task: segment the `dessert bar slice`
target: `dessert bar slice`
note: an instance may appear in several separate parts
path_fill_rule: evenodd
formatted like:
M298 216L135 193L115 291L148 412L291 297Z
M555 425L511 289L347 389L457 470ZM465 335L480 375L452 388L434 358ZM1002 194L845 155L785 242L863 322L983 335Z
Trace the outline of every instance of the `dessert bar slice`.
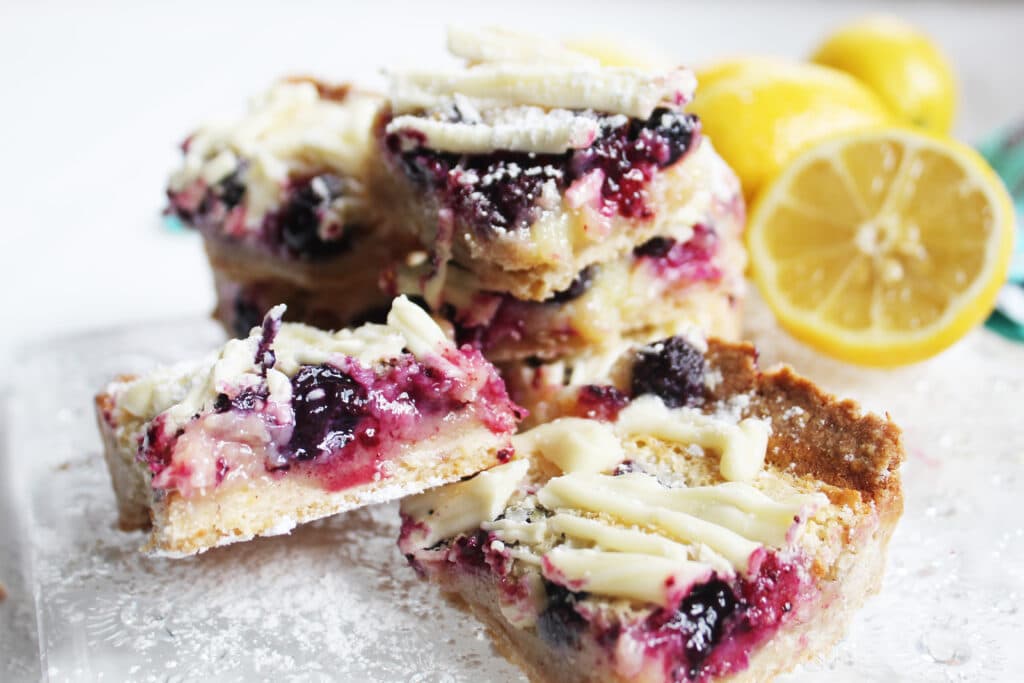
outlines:
M694 326L718 338L737 339L740 333L746 257L742 244L744 209L737 185L735 193L715 202L700 222L692 226L676 226L670 235L657 235L621 257L588 266L578 274L569 287L540 302L517 299L513 295L483 289L476 275L456 263L450 263L437 312L453 323L456 339L477 345L494 362L563 357L621 345L623 341L667 336L686 326ZM398 268L394 284L395 291L426 297L431 266L426 259L415 266Z
M411 229L430 252L437 291L450 258L475 274L485 290L504 292L523 300L542 301L567 288L588 265L625 255L650 238L698 223L714 198L719 174L711 153L696 154L702 145L698 120L681 108L692 97L695 81L691 72L680 67L650 70L603 66L586 55L543 43L532 54L529 40L510 41L509 35L488 31L478 35L456 32L449 35L449 48L469 64L459 69L391 73L390 97L375 129L389 182L381 184L401 223Z
M169 211L201 233L217 286L218 302L215 315L235 336L245 336L270 306L283 302L289 306L289 319L332 328L343 326L369 309L387 307L391 300L377 287L381 269L412 246L412 240L403 241L369 199L367 187L375 173L370 128L383 99L346 85L334 85L307 78L292 78L278 82L251 102L247 111L235 120L203 125L183 143L183 160L168 182Z
M256 536L286 533L298 524L371 503L390 500L464 477L508 459L519 414L496 371L475 349L454 347L426 313L402 297L394 301L385 325L372 324L332 333L299 324L281 322L283 306L275 307L246 339L229 341L219 352L197 363L159 369L141 378L124 377L112 383L96 399L99 424L123 527L153 526L145 551L181 557Z
M751 346L714 343L679 375L633 367L652 392L623 397L614 408L592 418L564 417L516 436L514 460L469 479L404 500L400 548L414 567L486 624L499 650L537 682L628 681L765 681L828 648L841 637L852 614L880 586L887 544L903 507L898 467L903 457L900 432L888 419L862 412L854 402L836 400L787 368L761 373ZM663 358L661 370L675 369L675 358Z

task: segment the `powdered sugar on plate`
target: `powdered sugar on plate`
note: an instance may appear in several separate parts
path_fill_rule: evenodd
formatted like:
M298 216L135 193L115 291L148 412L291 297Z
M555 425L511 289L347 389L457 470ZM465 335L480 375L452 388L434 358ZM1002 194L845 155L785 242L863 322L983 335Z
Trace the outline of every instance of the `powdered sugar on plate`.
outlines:
M200 354L222 342L218 328L206 321L188 321L70 339L34 350L22 359L15 381L0 497L12 502L21 539L8 556L24 568L31 600L19 603L15 594L0 605L4 618L20 610L20 625L36 616L42 659L23 643L9 663L12 681L32 678L32 662L40 661L49 680L189 680L522 681L522 674L495 653L477 622L445 603L434 587L419 581L396 549L398 522L395 505L374 506L295 529L291 534L258 539L183 560L148 558L136 552L144 535L118 531L114 499L93 421L91 396L113 376ZM857 615L848 638L824 658L783 679L790 683L819 680L826 670L830 680L1012 680L1024 666L1024 517L1018 511L1024 481L1024 350L980 329L936 360L893 371L864 370L824 358L781 333L759 301L749 305L750 334L761 348L764 368L783 360L831 391L859 399L868 410L889 411L905 431L908 459L904 472L906 512L891 545L884 589Z

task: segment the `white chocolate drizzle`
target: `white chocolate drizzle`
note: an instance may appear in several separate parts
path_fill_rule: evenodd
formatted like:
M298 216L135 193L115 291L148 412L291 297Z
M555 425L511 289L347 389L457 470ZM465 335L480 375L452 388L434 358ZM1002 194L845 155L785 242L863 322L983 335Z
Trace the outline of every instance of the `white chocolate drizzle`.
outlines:
M693 409L669 409L656 397L644 397L622 411L616 423L564 417L514 437L517 458L540 458L562 471L537 489L521 487L525 466L501 489L489 481L453 518L459 522L424 520L413 507L403 505L403 510L428 526L430 544L454 536L438 532L460 528L462 533L481 527L497 538L512 559L540 569L545 577L573 590L668 606L692 585L715 575L725 579L757 572L766 551L790 549L806 521L829 501L822 493L802 494L778 477L762 472L769 430L765 421L708 415ZM722 483L692 487L677 479L667 482L647 471L620 471L618 465L638 457L635 444L625 448L636 439L694 445L719 452ZM754 485L761 478L770 479L769 495ZM497 509L497 500L504 499L504 511Z

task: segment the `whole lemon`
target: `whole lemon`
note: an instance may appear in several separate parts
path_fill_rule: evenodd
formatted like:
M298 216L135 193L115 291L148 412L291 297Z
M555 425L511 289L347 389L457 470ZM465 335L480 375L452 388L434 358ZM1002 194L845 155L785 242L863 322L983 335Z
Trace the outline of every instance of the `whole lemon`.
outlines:
M931 39L911 25L895 17L879 16L866 18L842 28L827 38L813 54L811 61L841 70L854 76L871 88L901 121L939 135L947 135L951 129L956 109L957 89L952 69L948 61Z
M700 89L710 89L719 82L744 72L755 71L767 71L775 67L784 67L793 64L792 60L783 57L763 55L739 55L710 63L694 70Z
M891 122L892 118L884 104L862 83L845 73L822 66L773 58L752 58L699 70L697 94L688 108L700 117L704 133L710 137L716 149L738 174L747 198L753 197L761 186L776 175L800 152L811 144L840 133L875 128ZM701 72L712 74L711 85L705 88L700 81Z

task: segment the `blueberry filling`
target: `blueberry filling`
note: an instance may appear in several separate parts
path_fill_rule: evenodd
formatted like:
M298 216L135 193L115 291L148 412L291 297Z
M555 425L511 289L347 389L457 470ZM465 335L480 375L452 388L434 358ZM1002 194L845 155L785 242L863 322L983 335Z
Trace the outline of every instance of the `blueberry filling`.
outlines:
M717 279L722 275L719 267L712 262L719 246L719 238L715 230L703 224L693 225L693 236L683 243L669 237L655 237L635 248L633 253L636 258L647 261L660 276L676 281L692 282Z
M667 679L675 681L700 681L741 671L748 666L751 652L771 637L791 614L796 601L810 597L810 588L803 582L802 573L797 565L781 561L775 553L768 553L755 576L739 579L731 585L714 576L709 582L693 586L675 610L661 609L651 614L644 623L647 651L658 654L666 669Z
M663 237L654 237L634 249L634 255L638 257L659 258L663 258L667 256L672 248L676 243L675 239Z
M590 147L575 153L571 161L574 177L581 177L594 170L600 170L604 176L602 195L609 213L616 211L623 216L631 218L649 218L654 212L648 205L645 187L656 169L662 169L678 161L690 147L698 127L697 118L658 108L647 121L631 121L608 131Z
M348 245L346 239L324 241L320 236L320 226L330 205L343 194L341 179L331 174L322 174L298 183L292 189L288 199L275 216L274 221L280 236L280 240L293 255L313 260L329 257L343 251Z
M329 210L334 202L344 195L344 185L342 179L330 172L291 181L286 189L285 197L278 209L265 215L259 232L254 233L273 251L281 256L311 260L325 259L345 251L350 247L352 233L361 230L357 225L331 225L328 232L338 234L337 238L322 239L325 223L338 220ZM235 171L214 185L205 187L200 180L182 191L168 191L170 203L168 211L176 215L189 225L205 232L236 238L241 236L244 214L233 214L232 210L242 205L247 191L246 184L247 162L243 160Z
M657 108L646 122L631 121L631 135L639 139L644 138L644 144L650 148L649 157L656 159L660 167L672 165L682 157L691 146L695 135L699 132L699 121L695 116L683 114L663 108Z
M584 592L573 592L558 584L545 580L544 584L547 598L547 606L538 616L536 627L541 638L554 646L574 648L578 647L581 632L586 625L586 620L575 610L575 605L589 595Z
M678 631L682 636L687 665L686 676L692 680L700 675L703 663L720 640L725 630L725 623L736 611L740 603L730 586L717 578L707 583L694 587L683 601L674 616L664 627L671 631Z
M560 155L543 155L512 152L498 152L486 155L460 156L421 149L400 154L404 174L418 187L431 190L441 196L441 200L452 209L461 220L473 226L482 235L489 235L499 230L514 230L529 225L540 211L536 205L546 182L553 182L557 190L562 191L567 185L563 170L564 160ZM397 152L401 144L389 141L389 148Z
M601 187L602 212L608 215L618 214L630 218L649 218L654 214L647 201L646 186L656 171L676 163L692 146L699 133L699 123L695 116L658 108L647 121L630 121L618 116L601 116L601 134L590 147L561 154L540 154L505 151L474 155L460 155L423 149L423 138L413 133L389 134L384 141L390 152L397 158L406 177L419 188L434 191L442 203L454 211L458 219L472 226L481 236L490 236L499 230L514 230L529 226L540 212L539 201L548 182L560 194L576 180L594 171L604 174Z
M240 204L244 197L246 189L242 179L244 172L244 166L241 166L218 183L213 190L227 208L231 209Z
M216 398L213 408L215 413L219 414L226 412L231 408L232 404L230 397L224 393L219 393Z
M616 388L609 385L586 385L580 388L577 397L576 414L581 417L610 421L615 420L622 409L627 405L629 398Z
M587 292L592 285L596 270L596 266L592 265L583 269L566 289L555 293L544 302L547 303L565 303L578 298Z
M487 567L487 549L489 545L489 533L481 529L470 535L462 535L455 541L452 546L460 561L470 566L481 568Z
M661 398L667 406L674 408L693 404L703 397L705 368L703 354L681 337L676 336L640 349L636 353L632 371L631 388L632 395L653 394Z
M291 459L302 461L328 455L356 439L356 429L361 419L366 416L369 403L366 389L350 375L330 365L323 364L316 366L303 366L292 379L292 405L294 410L295 422L291 438L285 449L287 456Z
M224 393L218 394L215 400L213 408L215 413L224 413L231 409L242 411L252 411L261 407L265 402L268 396L265 384L257 388L252 387L248 387L240 391L233 399Z

